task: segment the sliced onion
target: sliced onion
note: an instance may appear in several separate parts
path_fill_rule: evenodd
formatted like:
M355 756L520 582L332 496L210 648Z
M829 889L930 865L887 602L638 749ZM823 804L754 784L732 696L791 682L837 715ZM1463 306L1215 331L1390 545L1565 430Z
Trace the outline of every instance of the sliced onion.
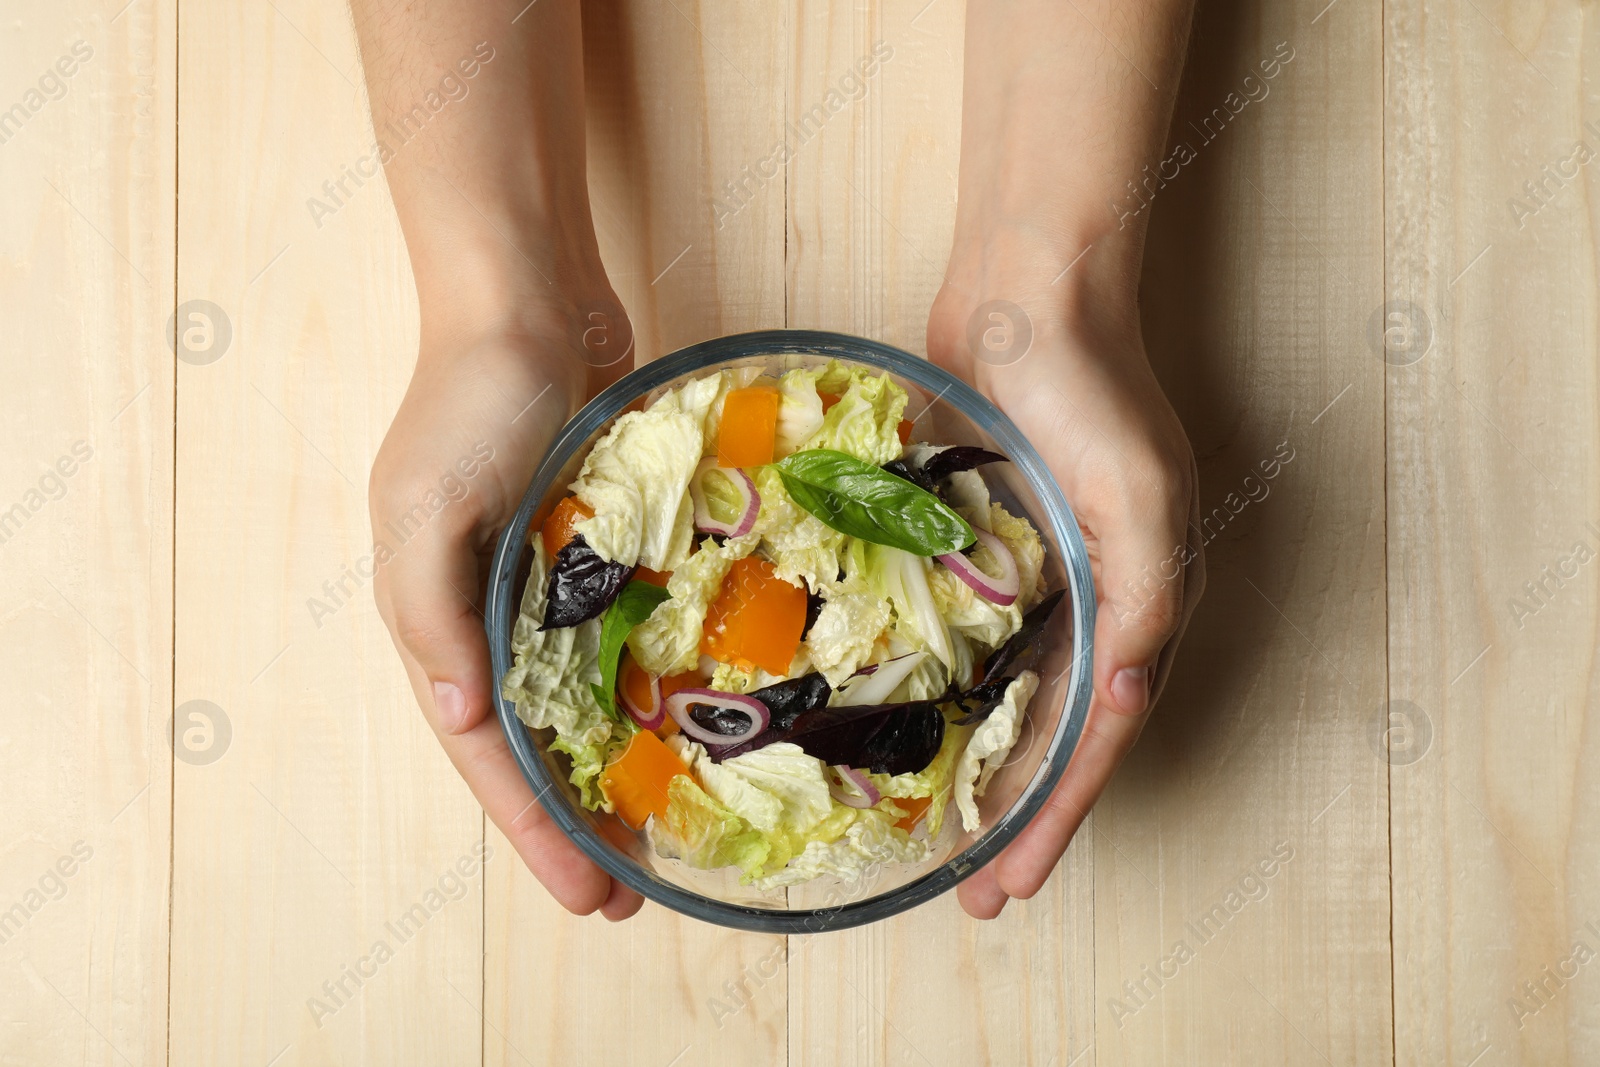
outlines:
M693 507L694 527L701 532L737 537L743 536L751 531L759 514L761 499L755 483L742 469L719 467L715 455L703 459L697 467L689 486ZM703 475L714 468L727 476L740 494L742 510L738 519L732 524L717 521L711 516L702 484Z
M1001 539L989 531L974 526L974 532L979 543L987 547L1000 563L1002 572L998 577L985 574L966 556L959 552L942 555L937 557L952 573L980 595L1000 606L1009 606L1017 600L1020 586L1019 571L1014 557Z
M651 705L646 708L641 708L629 699L625 687L618 685L617 694L619 702L630 717L643 729L653 731L660 728L665 723L665 710L663 706L660 678L650 674Z
M915 668L920 664L927 654L919 651L900 656L863 669L842 687L835 706L861 706L885 703L894 691Z
M671 715L686 735L705 744L721 746L729 746L750 740L766 729L771 720L770 711L760 700L750 696L702 688L686 688L674 692L663 701L667 713ZM702 727L691 718L690 708L698 704L744 712L750 719L750 726L738 734L722 734Z
M859 794L852 793L838 785L830 784L830 795L842 804L854 808L871 808L881 801L883 795L875 788L865 772L843 765L834 765L832 769L845 781L859 790Z

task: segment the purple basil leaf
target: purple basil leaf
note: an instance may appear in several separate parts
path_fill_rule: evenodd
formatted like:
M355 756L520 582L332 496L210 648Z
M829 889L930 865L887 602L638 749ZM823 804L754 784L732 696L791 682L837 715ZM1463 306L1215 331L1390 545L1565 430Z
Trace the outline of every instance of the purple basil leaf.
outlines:
M785 729L770 728L750 741L718 750L712 757L718 761L782 741L794 743L808 754L830 764L842 764L890 775L921 771L933 760L942 741L945 722L937 702L923 701L865 706L819 707L800 712Z
M735 735L751 728L751 715L740 709L723 707L707 704L692 704L689 708L689 715L692 721L706 730L723 735Z
M938 705L930 700L886 705L824 708L800 715L785 739L799 745L806 753L831 765L845 765L890 775L918 772L927 767L939 750L946 722Z
M1002 675L1036 640L1066 592L1063 588L1046 597L1024 615L1019 630L987 661L983 681L987 682Z
M635 566L601 560L581 534L574 537L558 552L550 573L546 608L541 630L545 631L573 626L598 616L614 601L635 571Z
M927 482L936 484L953 473L972 469L983 464L1008 461L1006 456L975 446L955 446L936 453L927 459L919 473Z
M771 715L771 722L768 729L788 729L799 715L811 710L825 707L832 694L832 688L822 674L815 672L758 689L750 694L767 706Z
M1006 690L1015 679L1011 676L1004 676L982 682L960 695L959 702L968 713L950 721L951 726L966 726L975 724L984 720L1003 702Z
M826 600L820 594L807 591L807 603L805 619L802 631L802 639L810 633Z
M755 690L749 695L759 700L768 708L771 718L768 728L755 738L729 746L707 745L708 754L716 761L759 748L782 738L801 713L825 707L833 691L823 674L814 672ZM709 705L695 704L690 709L691 718L697 723L719 733L733 733L748 727L748 717L741 712L713 708ZM714 720L726 715L726 725Z
M913 470L902 460L896 460L882 466L885 471L914 484L930 492L936 491L936 485L934 481L926 477L921 468Z

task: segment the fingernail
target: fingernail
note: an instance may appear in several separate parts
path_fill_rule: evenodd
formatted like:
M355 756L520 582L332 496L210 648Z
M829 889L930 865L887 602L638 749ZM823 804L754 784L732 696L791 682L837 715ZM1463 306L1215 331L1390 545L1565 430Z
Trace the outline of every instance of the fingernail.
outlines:
M1150 669L1146 667L1122 668L1113 677L1111 688L1115 703L1120 711L1130 716L1143 713L1148 703Z
M466 718L467 708L463 692L453 684L441 681L434 683L433 689L440 726L448 733L456 733Z

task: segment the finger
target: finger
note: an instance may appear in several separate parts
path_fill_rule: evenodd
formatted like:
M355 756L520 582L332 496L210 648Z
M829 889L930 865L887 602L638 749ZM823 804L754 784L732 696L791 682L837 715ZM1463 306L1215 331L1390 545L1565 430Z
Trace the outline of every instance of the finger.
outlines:
M605 918L612 922L619 922L631 917L640 910L644 902L642 896L619 881L613 880L609 896L600 909Z
M1041 812L995 863L997 883L1010 896L1026 899L1037 893L1054 869L1086 815L1141 732L1150 705L1161 655L1180 631L1185 619L1185 567L1193 562L1186 522L1193 509L1190 486L1152 487L1141 506L1122 506L1113 515L1097 515L1092 526L1100 547L1099 602L1094 643L1095 685L1085 734L1062 781Z
M992 864L981 869L961 883L957 889L957 896L963 910L973 919L988 920L998 917L1008 900L1007 894L1000 888L995 876L995 868Z
M486 813L512 845L528 868L564 909L584 916L603 906L611 895L611 879L578 848L548 815L520 773L497 718L489 718L464 733L451 735L436 730L441 746ZM429 681L419 662L404 647L399 651L420 702L426 702Z
M1046 882L1094 804L1136 739L1145 717L1130 717L1095 700L1092 704L1081 741L1058 786L1047 799L1039 814L999 856L993 865L997 885L1012 898L1031 899Z
M1143 714L1150 705L1159 657L1183 625L1187 567L1195 561L1188 528L1193 506L1188 485L1175 492L1165 488L1150 488L1146 506L1120 507L1114 515L1093 524L1101 549L1097 594L1099 599L1094 644L1096 698L1130 717Z
M452 515L446 510L402 545L379 570L380 602L396 643L411 656L427 678L426 697L419 690L419 701L441 734L459 734L478 727L490 710L492 695L487 639L476 601L479 585L479 562L463 528L471 519L464 514Z

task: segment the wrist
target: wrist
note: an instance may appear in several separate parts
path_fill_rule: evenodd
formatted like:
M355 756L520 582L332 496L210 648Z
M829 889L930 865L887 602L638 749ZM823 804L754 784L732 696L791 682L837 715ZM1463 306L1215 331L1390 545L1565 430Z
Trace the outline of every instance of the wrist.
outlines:
M966 343L972 316L997 303L1014 305L1026 319L1034 338L1063 335L1069 338L1138 336L1138 288L1144 236L1106 225L1092 213L1046 212L1028 216L972 213L958 231L930 330L930 345L937 331L945 342Z

